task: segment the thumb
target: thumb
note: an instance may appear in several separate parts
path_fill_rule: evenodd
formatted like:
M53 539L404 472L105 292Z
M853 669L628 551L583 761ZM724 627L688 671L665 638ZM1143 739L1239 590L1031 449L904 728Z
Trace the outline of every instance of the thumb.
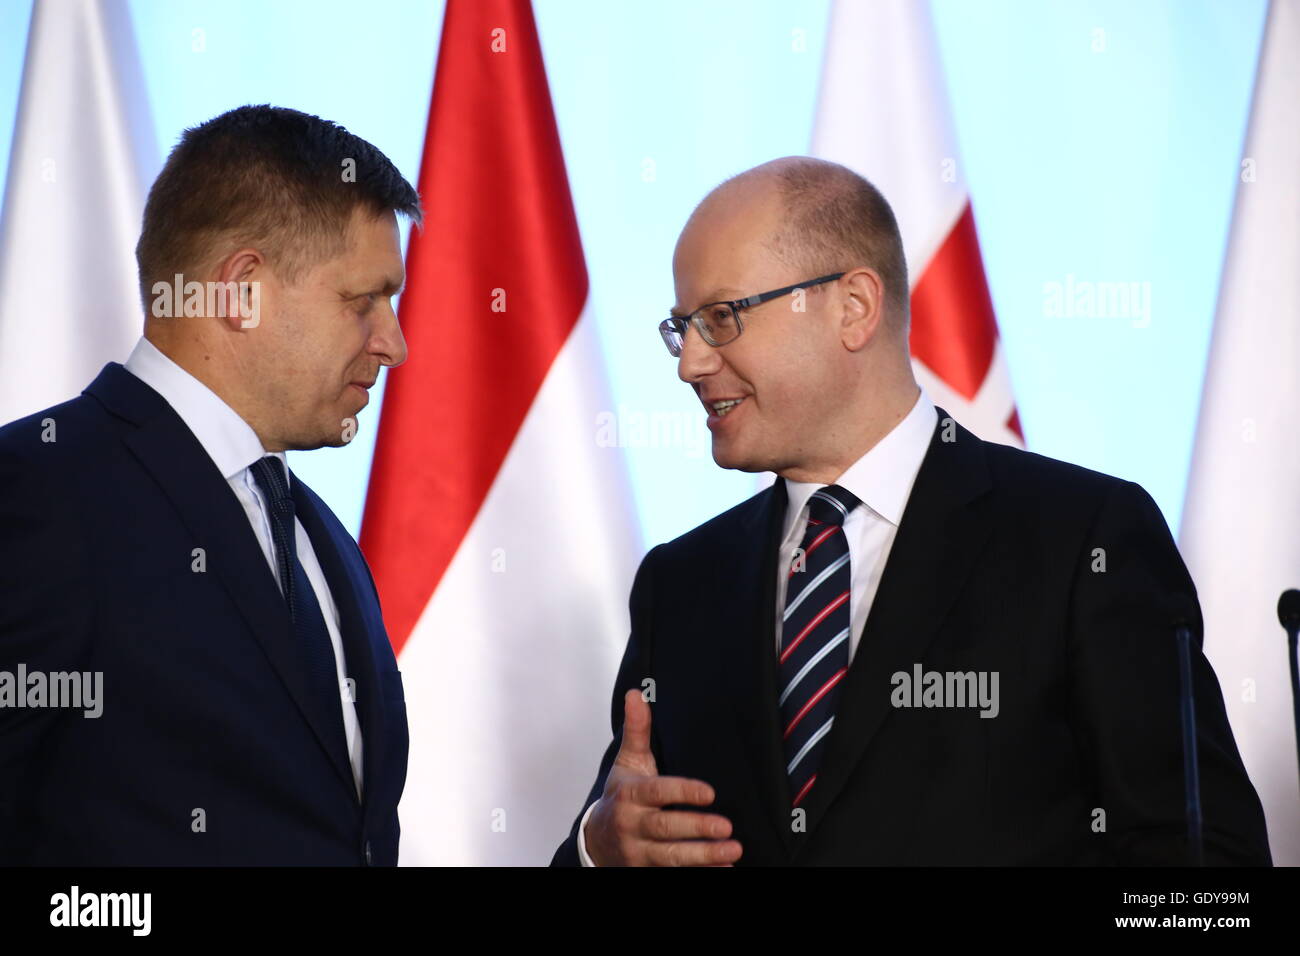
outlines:
M624 699L625 711L621 742L617 762L623 765L630 765L643 772L657 773L650 745L651 717L651 709L639 690L632 689L627 692Z

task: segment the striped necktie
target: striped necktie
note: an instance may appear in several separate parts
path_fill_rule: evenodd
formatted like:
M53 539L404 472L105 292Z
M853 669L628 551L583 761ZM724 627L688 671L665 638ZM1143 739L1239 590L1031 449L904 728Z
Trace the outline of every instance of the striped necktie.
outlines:
M817 771L835 715L839 689L849 665L850 605L850 556L842 522L861 501L839 486L831 485L814 492L809 500L809 521L789 572L778 669L784 753L794 807L804 800L816 781Z

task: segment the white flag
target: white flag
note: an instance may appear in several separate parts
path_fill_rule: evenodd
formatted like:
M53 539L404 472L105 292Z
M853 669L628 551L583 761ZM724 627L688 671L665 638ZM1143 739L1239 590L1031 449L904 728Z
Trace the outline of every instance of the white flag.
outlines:
M837 0L832 10L813 141L813 155L847 166L874 183L893 208L902 236L911 289L911 349L916 377L931 398L970 430L987 440L1023 447L1023 439L984 270L928 4L919 0Z
M1296 424L1300 403L1300 142L1300 59L1300 0L1273 0L1268 17L1208 363L1181 535L1182 551L1197 585L1205 620L1205 651L1220 678L1228 713L1244 763L1263 803L1275 865L1300 865L1300 777L1297 767L1286 638L1275 613L1278 597L1285 588L1300 587L1300 436Z
M158 168L157 151L126 0L39 0L33 10L0 230L0 425L78 395L108 360L124 361L143 326L134 255L147 188Z

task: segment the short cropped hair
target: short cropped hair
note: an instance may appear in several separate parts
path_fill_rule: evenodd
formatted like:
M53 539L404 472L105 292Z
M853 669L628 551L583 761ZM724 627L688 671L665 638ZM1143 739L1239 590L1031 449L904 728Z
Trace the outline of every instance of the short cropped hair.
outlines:
M909 311L909 280L901 235L892 209L880 191L862 176L843 165L809 157L793 157L768 163L768 174L776 178L785 209L785 222L770 241L777 256L790 265L808 273L808 278L861 266L872 268L881 276L886 298L905 329Z
M149 191L136 253L142 300L148 305L153 284L208 265L212 243L226 241L258 248L285 282L295 282L307 266L330 259L344 250L346 227L358 205L379 215L392 210L420 224L423 214L417 192L380 150L337 124L293 109L251 104L231 110L184 132Z

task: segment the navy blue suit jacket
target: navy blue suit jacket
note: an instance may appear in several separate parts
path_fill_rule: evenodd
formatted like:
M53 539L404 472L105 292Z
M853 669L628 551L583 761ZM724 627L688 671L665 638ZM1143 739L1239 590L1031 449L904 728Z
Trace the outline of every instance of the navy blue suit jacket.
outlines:
M358 799L344 744L322 733L285 602L241 505L197 439L160 395L117 363L110 363L80 397L0 428L0 672L102 672L102 716L69 709L0 707L0 865L395 865L400 831L396 809L405 781L408 742L403 687L369 570L356 544L321 499L295 476L290 480L298 516L307 531L335 599L364 744L363 799Z

